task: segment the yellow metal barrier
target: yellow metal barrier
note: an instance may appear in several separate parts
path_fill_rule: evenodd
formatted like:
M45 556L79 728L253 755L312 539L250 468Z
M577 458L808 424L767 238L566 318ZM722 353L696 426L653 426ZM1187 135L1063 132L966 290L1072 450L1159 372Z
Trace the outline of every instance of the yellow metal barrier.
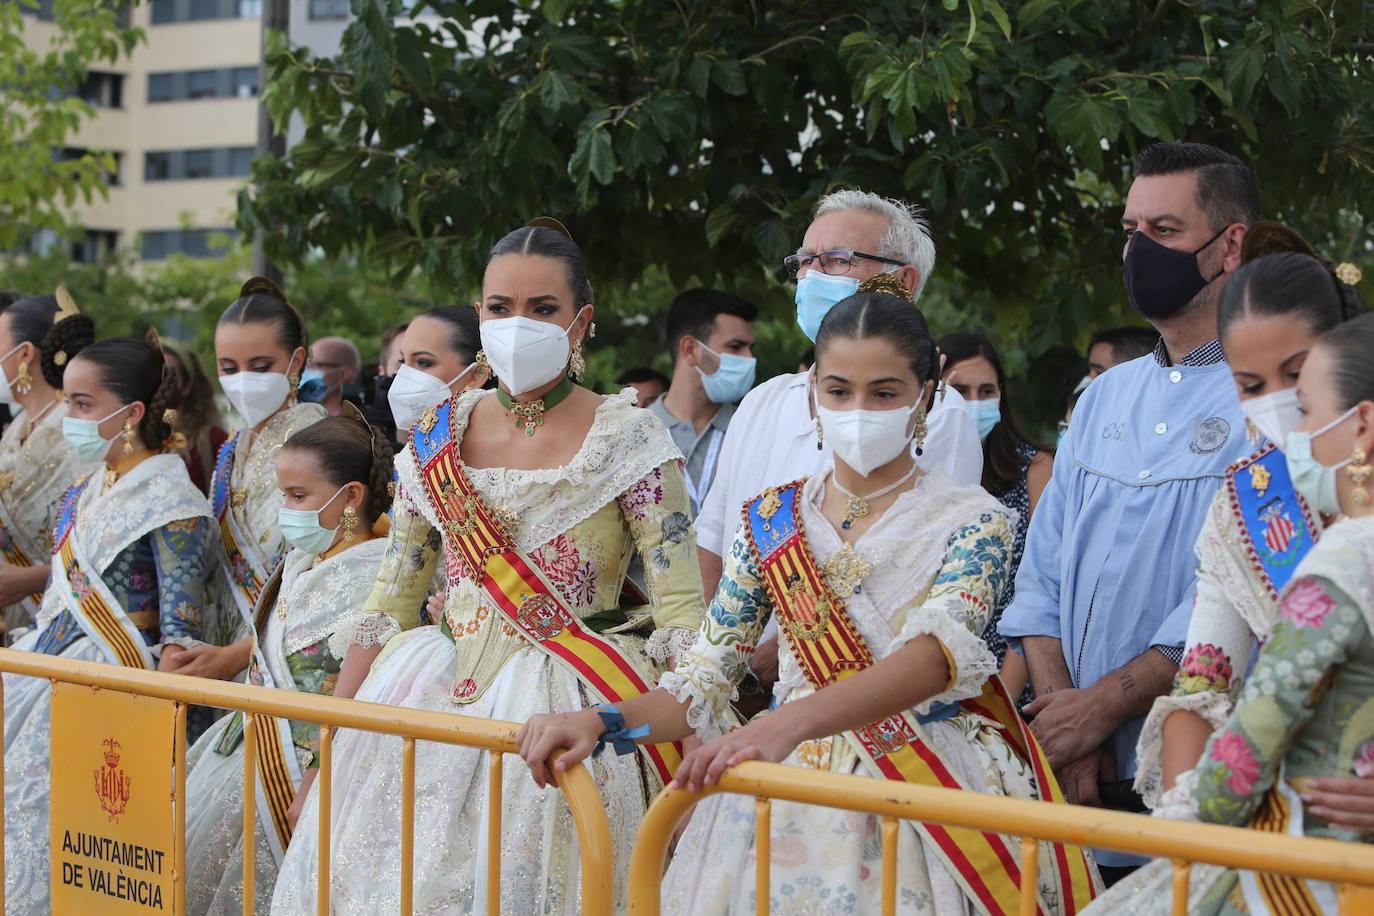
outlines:
M775 799L869 813L881 818L883 849L882 913L895 913L897 819L909 819L996 832L1023 837L1022 915L1035 913L1036 840L1051 840L1171 859L1174 865L1173 913L1185 914L1188 871L1192 861L1334 882L1340 890L1342 916L1374 913L1374 846L1317 838L1297 838L1220 825L1173 822L1136 814L979 794L759 762L749 762L727 769L717 784L698 793L668 788L649 808L633 848L629 877L629 912L635 916L656 916L660 911L660 887L672 834L687 810L708 795L724 792L756 797L756 910L762 915L768 913L770 801Z
M404 739L401 889L402 913L412 912L414 854L415 740L421 740L472 747L490 752L489 822L493 838L499 837L501 818L501 779L503 754L518 752L514 740L519 724L197 678L66 659L37 653L0 649L0 672L166 699L176 703L180 728L176 743L176 832L174 852L174 914L185 912L185 706L197 704L245 712L245 777L244 810L245 837L252 837L256 828L253 741L273 740L270 716L321 724L318 778L320 845L318 913L329 913L329 843L332 758L332 726L396 735ZM582 764L555 775L569 805L579 839L582 913L610 915L613 904L613 850L608 820L595 782ZM499 913L500 841L493 840L488 853L489 913ZM244 913L252 914L255 843L244 842ZM0 912L4 911L4 878L0 873ZM3 867L3 835L0 831L0 871ZM0 824L4 816L3 795L0 791Z

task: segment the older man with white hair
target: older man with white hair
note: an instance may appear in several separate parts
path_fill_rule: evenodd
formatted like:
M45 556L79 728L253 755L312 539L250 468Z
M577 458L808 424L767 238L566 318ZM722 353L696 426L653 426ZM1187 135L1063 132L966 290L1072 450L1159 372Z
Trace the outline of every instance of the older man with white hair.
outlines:
M313 345L306 368L323 381L326 391L322 404L330 416L339 415L343 409L343 387L357 384L361 376L361 357L357 346L351 341L342 337L323 337Z
M813 342L825 313L838 302L856 292L860 282L881 272L895 276L917 300L935 265L935 246L918 207L862 190L840 190L821 198L800 249L784 263L797 279L797 323ZM816 425L808 392L809 372L774 377L753 390L741 402L722 445L715 478L695 523L703 578L709 595L720 581L724 557L732 544L742 504L768 488L820 472L831 464L829 447L818 447ZM977 485L982 477L982 444L958 394L951 389L937 394L927 418L928 432L924 450L916 463L925 468L939 467L959 483ZM755 669L762 681L772 679L777 642L771 641L771 650L760 645Z

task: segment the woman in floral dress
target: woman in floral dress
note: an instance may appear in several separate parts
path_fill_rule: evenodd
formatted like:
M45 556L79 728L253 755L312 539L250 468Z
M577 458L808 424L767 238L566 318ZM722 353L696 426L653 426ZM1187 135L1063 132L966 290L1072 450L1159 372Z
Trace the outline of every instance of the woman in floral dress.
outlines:
M1177 777L1190 813L1200 821L1253 827L1272 832L1369 842L1368 834L1334 825L1331 810L1303 805L1313 779L1374 775L1374 539L1374 361L1374 315L1366 315L1337 326L1309 352L1297 388L1304 418L1287 440L1287 461L1297 488L1317 512L1347 516L1331 525L1301 562L1280 596L1277 616L1233 711L1209 740L1196 766ZM1337 913L1335 890L1330 884L1207 866L1192 867L1188 912L1194 914ZM1119 883L1089 912L1105 914L1170 912L1170 864L1159 860Z
M651 694L607 708L532 718L520 735L523 754L539 783L550 779L544 762L555 748L569 751L554 766L562 768L609 744L623 754L638 741L661 741L695 734L708 743L685 758L676 785L712 784L726 766L752 759L1027 799L1048 798L1058 791L1041 754L1022 752L1034 742L996 678L997 662L980 636L1005 582L1015 516L981 488L960 486L939 470L920 472L912 458L911 441L922 447L925 403L935 379L936 352L919 311L909 302L885 293L862 293L841 301L826 315L816 340L817 411L824 439L835 454L833 471L767 491L751 502L734 541L718 591L694 645ZM870 913L879 911L883 869L878 817L776 800L772 808L770 914ZM898 841L898 910L904 913L963 914L1017 910L1019 841L1012 837L905 822ZM674 854L662 891L666 911L687 914L754 913L756 839L753 798L717 794L700 803ZM731 732L730 702L769 617L780 618L780 670L774 710ZM1043 913L1060 913L1089 901L1097 885L1096 869L1080 849L1042 843L1036 894Z
M347 677L348 643L335 638L354 624L380 567L385 541L372 530L390 506L391 446L357 415L329 417L291 436L277 456L277 475L284 502L283 534L292 546L256 608L257 640L248 679L257 684L315 694L352 697L362 677ZM188 752L187 911L198 914L235 914L242 911L243 781L243 717L235 713L212 726ZM284 811L279 806L292 789L301 800L314 778L319 726L311 723L270 719L272 727L258 734L258 742L278 742L281 754L259 752L254 896L257 912L267 910L298 805ZM288 791L274 797L265 790L274 775L289 784ZM307 513L304 525L295 513Z

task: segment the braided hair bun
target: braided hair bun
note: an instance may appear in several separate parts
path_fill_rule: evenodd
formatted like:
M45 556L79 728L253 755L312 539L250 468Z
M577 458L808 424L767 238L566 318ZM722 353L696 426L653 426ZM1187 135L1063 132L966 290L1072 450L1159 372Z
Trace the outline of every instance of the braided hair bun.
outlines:
M43 295L24 297L11 304L5 311L8 318L11 337L14 344L31 343L38 351L38 367L45 381L54 388L61 389L65 365L83 349L94 341L94 323L90 318L79 313L66 290L59 287L59 296Z

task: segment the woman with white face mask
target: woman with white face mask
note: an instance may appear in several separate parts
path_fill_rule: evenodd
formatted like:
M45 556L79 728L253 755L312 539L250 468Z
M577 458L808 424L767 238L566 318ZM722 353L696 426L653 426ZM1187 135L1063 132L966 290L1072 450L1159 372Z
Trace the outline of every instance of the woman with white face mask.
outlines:
M246 668L250 660L253 612L259 593L288 547L278 527L279 494L275 477L276 455L290 436L327 415L320 404L297 403L296 392L306 362L308 341L304 321L275 284L264 278L252 278L243 286L239 298L223 312L215 332L215 353L220 385L242 424L219 451L211 487L211 500L219 523L221 548L212 576L213 613L206 624L207 638L214 643L194 652L181 673L220 679L232 679Z
M134 338L112 338L89 345L65 364L63 383L67 398L62 425L67 446L94 471L70 488L62 500L53 536L51 581L44 594L33 629L16 643L15 649L142 670L175 671L184 653L201 644L206 572L214 529L209 503L192 482L182 458L166 449L174 443L168 410L176 395L176 376L166 369L161 348ZM49 913L49 865L50 685L43 679L5 675L4 679L5 735L5 883L9 912ZM159 778L147 772L133 778Z
M1300 421L1296 387L1300 370L1319 337L1360 307L1354 291L1313 255L1297 235L1271 222L1253 227L1245 244L1252 256L1228 282L1219 306L1219 335L1257 451L1229 469L1205 519L1195 547L1198 558L1197 594L1179 676L1171 693L1155 700L1138 744L1139 768L1135 784L1149 807L1187 815L1180 792L1170 793L1178 774L1195 766L1209 736L1230 714L1256 648L1266 639L1278 613L1278 596L1328 521L1295 489L1283 451L1287 437Z
M0 314L0 400L20 409L0 440L0 525L9 536L0 539L0 602L7 645L16 635L16 631L31 624L48 581L53 527L62 495L90 465L81 461L62 437L62 377L64 365L94 340L92 319L79 313L66 289L58 289L58 296L33 296L18 300Z
M476 308L469 306L439 306L422 313L410 323L404 336L400 338L402 364L393 378L388 393L388 400L398 432L404 441L413 426L428 409L437 408L455 394L484 386L490 376L489 368L476 362L480 345Z
M391 503L392 451L384 436L373 431L348 401L342 415L325 419L291 436L276 457L281 531L291 547L262 597L250 683L313 694L351 698L381 646L359 647L352 643L358 630L377 627L381 615L361 611L377 576L385 547L385 514ZM238 914L243 909L243 718L237 713L220 719L188 750L186 863L187 867L187 912L202 914ZM258 797L268 798L266 786L290 786L296 800L289 808L268 804L257 805L254 912L267 912L284 848L278 837L288 835L317 772L315 757L319 729L315 724L274 719L266 733L259 732Z
M902 297L862 292L838 303L822 320L816 340L815 397L821 432L834 454L833 470L761 494L747 505L716 596L695 643L654 692L619 707L628 733L614 734L593 710L537 717L521 732L522 752L540 782L549 779L542 762L553 749L567 749L556 768L584 758L603 741L664 741L695 734L708 743L685 758L675 784L695 789L715 782L724 768L751 758L882 779L929 781L928 761L940 760L940 783L952 788L1032 799L1058 797L1053 775L996 675L996 661L980 637L1005 581L1014 515L979 487L960 486L938 469L922 473L911 456L926 436L924 406L939 372L937 351L918 310ZM774 801L770 912L810 912L832 899L864 914L881 908L880 819L813 806ZM674 914L752 912L755 908L753 799L717 794L702 802L677 847L664 882L663 907ZM966 913L986 909L958 877L976 862L1004 911L1016 911L1019 877L988 872L1018 858L1019 839L968 832L932 839L927 825L904 821L900 829L897 879L909 912ZM773 711L731 732L730 699L770 615L780 619L779 674ZM1063 913L1069 900L1086 903L1097 885L1096 870L1082 850L1042 844L1037 901L1045 913ZM1061 861L1073 877L1066 887L1060 885ZM948 861L928 852L944 847Z
M1374 720L1365 713L1374 685L1374 409L1374 315L1365 314L1336 326L1311 345L1298 379L1299 423L1285 436L1286 460L1293 483L1309 505L1333 518L1316 545L1306 552L1279 593L1277 612L1233 710L1219 724L1193 769L1179 775L1178 786L1185 789L1179 802L1195 820L1279 833L1371 843L1374 819L1336 794L1363 788L1374 774ZM1338 912L1337 889L1333 884L1195 865L1190 874L1188 913L1207 915ZM1089 913L1170 913L1171 863L1162 859L1120 882Z
M657 417L633 406L634 391L603 397L575 384L593 315L592 294L580 252L565 232L542 220L508 234L493 248L484 274L479 316L482 348L499 390L461 392L423 411L396 461L398 482L390 543L375 589L363 606L389 615L389 628L358 633L364 648L395 635L356 695L361 700L512 721L564 708L609 707L653 686L664 667L693 640L704 605L680 454ZM402 743L386 736L344 731L336 739L330 905L339 913L385 912L400 881ZM489 906L485 854L489 768L481 751L422 742L416 751L415 893L431 910L484 912ZM504 823L500 912L580 913L576 837L563 800L508 766L503 777L503 809L520 814ZM658 791L681 751L667 743L625 756L603 755L590 770L610 808L621 880L645 801ZM278 879L272 912L294 915L315 909L319 796L311 792ZM447 577L438 626L416 626L419 609L437 569ZM625 573L635 551L643 557L649 604L622 598ZM419 317L406 333L406 363L417 355ZM576 673L619 670L615 685ZM439 378L446 384L457 374L451 365Z

